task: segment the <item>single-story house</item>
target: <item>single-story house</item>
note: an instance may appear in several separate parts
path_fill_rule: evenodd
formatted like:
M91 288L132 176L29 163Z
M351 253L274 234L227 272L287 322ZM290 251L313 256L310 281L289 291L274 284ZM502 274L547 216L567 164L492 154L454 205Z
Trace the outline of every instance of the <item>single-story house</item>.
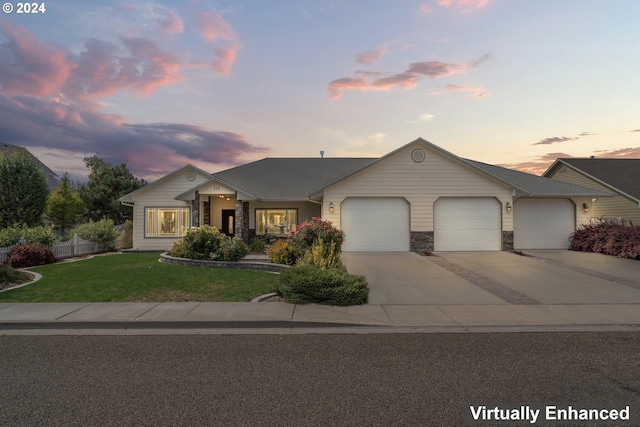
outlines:
M162 250L167 248L191 226L211 224L227 234L241 236L247 243L256 235L269 234L286 235L307 218L317 216L327 219L346 232L343 251L491 251L540 248L567 248L570 235L580 223L587 222L591 215L587 208L593 200L611 196L608 192L579 186L461 158L423 139L419 138L380 158L268 158L212 174L188 165L120 199L121 203L134 206L134 250Z
M543 175L543 176L593 189L614 193L616 197L606 198L593 198L591 205L591 213L594 218L620 218L640 225L640 159L622 158L592 158L560 158L555 161Z

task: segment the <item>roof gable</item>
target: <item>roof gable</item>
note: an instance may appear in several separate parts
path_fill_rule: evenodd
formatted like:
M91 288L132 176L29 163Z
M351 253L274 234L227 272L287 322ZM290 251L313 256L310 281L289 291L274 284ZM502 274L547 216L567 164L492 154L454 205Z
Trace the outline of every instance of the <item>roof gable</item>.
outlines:
M609 188L612 190L640 203L640 159L612 158L560 158L542 175L551 177L562 164Z
M156 180L148 184L141 188L119 198L120 203L129 204L135 203L135 198L140 195L152 189L156 188L162 184L170 180L176 176L182 173L188 173L190 170L197 174L202 175L206 177L210 177L211 175L201 169L190 164L187 165ZM194 180L196 178L194 175Z

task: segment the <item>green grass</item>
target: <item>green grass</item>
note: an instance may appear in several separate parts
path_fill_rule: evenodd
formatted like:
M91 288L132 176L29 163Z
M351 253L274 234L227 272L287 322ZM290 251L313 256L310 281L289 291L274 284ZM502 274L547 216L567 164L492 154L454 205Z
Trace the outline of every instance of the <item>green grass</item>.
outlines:
M139 254L119 254L100 256L80 261L47 265L30 269L43 275L41 280L25 287L0 293L0 302L149 302L190 301L235 302L248 301L256 296L272 292L278 282L278 275L270 273L245 270L191 267L165 264L158 262L159 254L141 253Z

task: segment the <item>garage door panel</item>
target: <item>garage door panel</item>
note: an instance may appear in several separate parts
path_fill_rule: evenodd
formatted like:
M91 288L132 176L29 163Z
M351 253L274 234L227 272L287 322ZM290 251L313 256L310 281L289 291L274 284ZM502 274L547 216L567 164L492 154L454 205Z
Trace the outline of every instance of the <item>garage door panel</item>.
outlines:
M514 249L567 249L569 245L569 238L575 227L575 206L569 199L520 199L515 202L513 211L514 217Z
M408 251L410 244L409 217L409 204L404 198L348 198L341 204L341 226L346 235L343 251Z
M434 207L434 247L436 251L470 251L501 250L501 205L495 198L441 198L436 201Z

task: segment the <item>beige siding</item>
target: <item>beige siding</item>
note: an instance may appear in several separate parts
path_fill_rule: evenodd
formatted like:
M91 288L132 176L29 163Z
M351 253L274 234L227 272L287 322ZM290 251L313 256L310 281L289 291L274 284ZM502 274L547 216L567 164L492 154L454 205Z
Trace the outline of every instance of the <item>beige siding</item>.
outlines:
M148 238L144 238L144 227L145 223L144 212L145 207L190 207L192 203L173 199L178 195L210 179L210 177L193 170L196 174L196 179L192 181L186 180L186 175L187 169L172 176L155 186L150 187L149 189L135 196L134 215L134 223L133 248L141 250L164 250L169 249L177 238L156 237Z
M633 221L635 223L640 223L640 206L636 203L620 196L609 198L600 198L596 201L589 200L585 202L590 206L589 216L595 218L605 217L606 218L622 218ZM591 179L576 171L565 166L560 166L552 177L553 179L578 185L585 187L608 192L613 192L611 189ZM582 208L582 202L578 207Z
M411 216L411 231L433 231L433 206L438 197L496 197L504 207L507 201L512 203L512 190L505 185L425 145L417 143L405 148L349 177L330 186L324 191L323 216L340 226L340 205L348 197L404 197L410 204ZM511 213L502 208L502 229L506 231L513 230ZM411 153L416 147L425 150L426 157L423 162L417 163L412 160ZM329 206L332 202L335 210L330 213Z

